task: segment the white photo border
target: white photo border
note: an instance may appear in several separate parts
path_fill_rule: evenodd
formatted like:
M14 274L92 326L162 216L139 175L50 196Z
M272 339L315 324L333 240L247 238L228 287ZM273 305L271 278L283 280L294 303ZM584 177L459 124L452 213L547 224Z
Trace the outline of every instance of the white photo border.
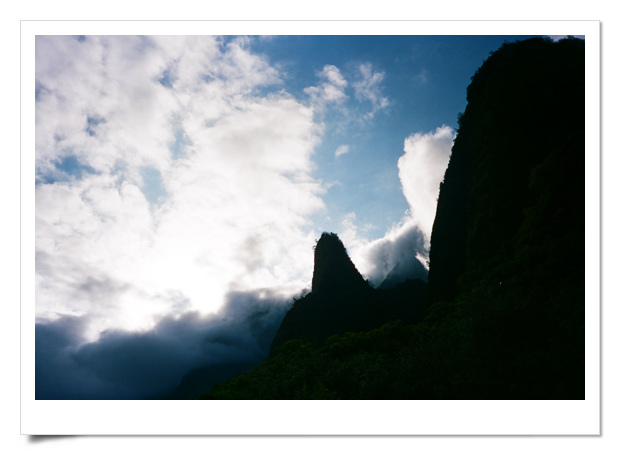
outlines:
M600 25L597 21L246 21L21 21L21 28L21 281L21 433L31 435L382 435L599 435L601 430L600 247L600 163ZM34 39L36 35L263 35L303 35L334 34L363 35L585 35L586 55L586 400L566 401L216 401L60 401L34 400L34 349L34 171Z

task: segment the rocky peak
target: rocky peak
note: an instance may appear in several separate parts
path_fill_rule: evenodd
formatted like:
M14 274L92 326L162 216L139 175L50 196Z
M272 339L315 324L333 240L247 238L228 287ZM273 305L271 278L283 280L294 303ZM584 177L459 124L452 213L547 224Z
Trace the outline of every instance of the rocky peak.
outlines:
M347 252L342 242L336 234L332 233L323 233L315 247L314 254L314 269L312 283L312 292L316 294L323 294L327 293L334 294L345 290L350 291L360 287L364 287L368 286L366 282L357 269L349 257Z

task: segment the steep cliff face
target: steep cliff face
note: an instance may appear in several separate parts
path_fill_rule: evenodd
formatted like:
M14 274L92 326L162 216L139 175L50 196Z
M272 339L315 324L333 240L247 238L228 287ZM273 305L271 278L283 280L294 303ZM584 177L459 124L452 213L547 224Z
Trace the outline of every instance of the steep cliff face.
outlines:
M530 268L543 257L566 257L565 250L570 248L576 272L583 272L584 180L584 41L576 39L567 39L556 43L546 39L533 39L506 45L489 57L473 77L467 92L468 105L459 122L459 128L441 190L431 239L429 289L431 301L450 300L461 290L470 289L473 284L497 272L498 283L502 274L497 268L520 262L521 267ZM557 245L554 251L544 251L551 239L563 239L577 236L578 243ZM556 271L549 263L547 280L556 280ZM558 259L555 266L565 269Z
M449 165L441 187L431 241L429 284L431 311L443 308L462 322L471 320L460 342L469 344L469 363L464 367L470 376L470 390L483 396L536 397L538 393L554 394L556 390L573 397L583 396L584 376L585 241L584 42L574 38L555 43L547 39L532 39L503 46L488 59L474 76L468 90L468 105L461 118Z

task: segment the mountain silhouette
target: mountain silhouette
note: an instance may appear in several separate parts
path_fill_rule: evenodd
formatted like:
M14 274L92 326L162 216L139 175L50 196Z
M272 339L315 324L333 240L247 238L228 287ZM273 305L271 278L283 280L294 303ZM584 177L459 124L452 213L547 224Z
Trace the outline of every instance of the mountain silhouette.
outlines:
M343 243L335 233L323 233L316 245L314 251L314 268L312 282L312 293L322 296L350 294L367 291L369 286L362 276L358 271L348 255Z
M400 320L411 322L422 317L426 304L426 283L420 280L410 280L397 288L386 290L377 290L371 287L358 271L348 255L346 249L336 233L323 233L314 250L314 268L311 293L296 301L284 318L271 346L271 351L273 355L284 342L296 339L308 341L318 347L330 336L353 332L371 330L391 320Z
M481 397L533 398L561 396L575 398L584 397L585 190L585 78L585 45L583 40L570 38L555 42L541 37L505 45L489 57L473 77L467 92L467 106L459 121L459 127L440 192L431 240L429 283L429 298L432 305L471 320L462 340L469 344L467 371L469 394Z
M542 37L504 44L477 69L467 90L467 107L459 117L459 127L440 191L431 240L428 286L422 280L409 280L390 289L372 289L357 272L336 234L324 234L316 247L312 292L294 303L284 319L271 346L271 356L258 368L216 387L201 398L218 399L585 399L585 43L572 37L556 42Z
M558 256L562 248L536 256L535 251L568 235L569 230L583 239L585 215L584 119L585 101L584 74L584 41L572 38L556 42L541 37L505 45L493 54L475 74L467 91L467 107L459 119L459 127L440 192L431 239L429 289L432 301L449 300L481 280L499 265L514 262L514 255L521 249L522 259L529 255L529 263L523 266L530 268L541 258L556 258L556 264L545 268L548 282L553 282L564 273L576 274L581 280L584 260L583 243L566 244L565 249L572 249L573 260L566 262ZM575 266L570 270L566 267L571 261Z

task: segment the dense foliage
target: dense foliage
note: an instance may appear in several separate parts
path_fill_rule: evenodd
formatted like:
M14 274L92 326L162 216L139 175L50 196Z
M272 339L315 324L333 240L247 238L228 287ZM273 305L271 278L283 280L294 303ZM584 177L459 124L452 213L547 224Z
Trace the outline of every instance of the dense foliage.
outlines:
M279 348L261 367L235 378L201 396L210 399L583 399L585 395L584 304L585 287L584 42L573 38L555 42L542 38L507 44L491 55L473 77L467 93L468 107L460 117L458 134L441 188L431 242L428 311L423 321L415 323L391 322L373 330L345 331L341 325L335 330L326 314L337 303L332 292L314 293L301 305L297 325L308 324L302 336L296 337L294 330L278 343ZM350 292L343 306L370 307L374 293ZM375 313L360 311L355 317L361 322L376 319ZM325 279L338 282L336 275Z

